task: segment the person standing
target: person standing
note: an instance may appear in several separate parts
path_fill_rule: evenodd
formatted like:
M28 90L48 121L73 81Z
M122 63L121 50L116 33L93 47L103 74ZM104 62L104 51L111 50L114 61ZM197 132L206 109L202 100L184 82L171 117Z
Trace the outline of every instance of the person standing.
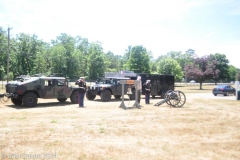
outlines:
M139 81L137 89L137 95L138 93L137 99L138 97L138 103L140 107L141 94L143 93L141 93L142 91L142 85L141 76L138 76L137 79Z
M84 98L86 90L86 86L85 79L84 77L79 77L81 78L77 81L76 82L75 84L79 86L78 91L78 99L79 107L84 107Z
M151 87L150 80L147 80L145 84L144 83L145 95L145 102L146 104L150 104L150 99Z

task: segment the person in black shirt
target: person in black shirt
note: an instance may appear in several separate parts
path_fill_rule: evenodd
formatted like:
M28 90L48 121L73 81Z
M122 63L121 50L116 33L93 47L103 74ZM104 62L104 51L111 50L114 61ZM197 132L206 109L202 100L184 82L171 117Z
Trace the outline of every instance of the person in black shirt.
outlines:
M145 90L145 102L146 104L150 104L150 99L151 87L150 80L147 80L145 84L143 85Z
M84 98L86 90L86 84L84 80L84 77L80 77L80 79L76 81L76 83L75 84L79 86L78 93L78 97L79 107L84 107Z

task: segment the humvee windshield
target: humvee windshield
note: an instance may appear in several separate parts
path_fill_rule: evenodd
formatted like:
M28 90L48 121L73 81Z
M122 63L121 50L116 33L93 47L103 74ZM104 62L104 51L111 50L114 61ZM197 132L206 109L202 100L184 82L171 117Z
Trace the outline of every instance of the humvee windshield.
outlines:
M100 84L117 84L115 82L117 81L113 79L100 79L95 83Z

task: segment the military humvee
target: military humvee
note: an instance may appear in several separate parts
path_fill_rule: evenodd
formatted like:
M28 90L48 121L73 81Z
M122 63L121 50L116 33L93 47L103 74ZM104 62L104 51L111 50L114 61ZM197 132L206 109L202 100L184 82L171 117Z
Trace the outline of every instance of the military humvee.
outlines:
M112 94L115 98L116 99L120 99L122 95L122 84L120 84L120 80L128 79L130 78L120 77L105 77L107 78L102 78L97 81L96 84L89 86L88 87L86 93L86 98L89 100L94 100L97 95L99 95L100 96L102 101L110 101L112 96ZM124 94L127 94L128 90L128 88L133 88L133 85L126 85L128 84L124 85ZM130 97L131 98L136 96L131 94ZM133 94L135 93L134 91Z
M31 78L27 80L22 82L18 81L10 82L6 85L6 94L8 98L11 98L12 103L16 105L22 105L22 104L27 107L34 107L37 103L39 98L47 99L51 99L55 98L60 102L65 102L69 97L71 101L71 102L75 104L78 103L78 93L77 91L78 87L70 86L69 85L67 79L63 77L29 77Z

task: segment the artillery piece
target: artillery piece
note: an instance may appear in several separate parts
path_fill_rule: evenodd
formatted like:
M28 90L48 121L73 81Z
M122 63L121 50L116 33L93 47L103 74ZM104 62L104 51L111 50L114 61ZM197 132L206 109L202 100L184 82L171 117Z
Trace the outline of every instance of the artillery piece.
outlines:
M0 102L5 103L9 100L8 95L9 94L0 94Z
M177 90L170 90L166 92L164 98L165 99L155 104L154 106L158 106L163 104L166 103L171 106L174 107L178 108L182 107L185 103L186 102L186 98L185 94L181 91Z

